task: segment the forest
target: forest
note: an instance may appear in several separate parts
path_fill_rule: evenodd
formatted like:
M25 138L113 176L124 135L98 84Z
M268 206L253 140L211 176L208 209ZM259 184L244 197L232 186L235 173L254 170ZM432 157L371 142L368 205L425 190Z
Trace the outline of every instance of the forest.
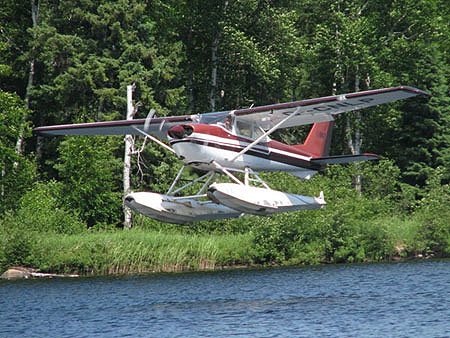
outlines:
M144 0L35 0L25 1L3 0L0 7L0 272L13 265L31 266L44 271L96 274L216 268L230 266L367 262L450 256L450 7L443 0ZM282 173L264 174L264 179L278 190L314 196L323 191L328 204L324 210L298 212L267 217L247 216L238 219L202 222L184 226L162 223L133 214L133 229L123 230L123 137L62 137L44 138L33 135L32 128L45 125L126 119L126 86L134 84L135 118L145 118L152 108L158 116L206 113L401 85L414 86L431 94L346 114L336 119L331 151L333 155L367 152L382 155L382 161L330 167L309 180L300 180ZM181 165L175 156L137 136L132 161L131 190L166 192ZM301 127L284 129L273 137L287 143L301 143L309 130ZM202 173L190 170L192 179Z

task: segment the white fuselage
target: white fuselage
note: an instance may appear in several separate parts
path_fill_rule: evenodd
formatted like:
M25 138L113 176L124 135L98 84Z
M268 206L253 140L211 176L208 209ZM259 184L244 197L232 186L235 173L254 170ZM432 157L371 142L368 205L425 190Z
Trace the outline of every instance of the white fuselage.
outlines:
M288 172L300 177L309 177L316 173L319 168L313 166L310 162L311 157L294 149L290 146L285 144L267 139L255 145L242 155L238 154L254 140L233 133L222 126L212 125L192 125L192 132L188 135L178 138L171 138L170 141L173 148L180 159L187 164L205 170L215 170L216 166L212 162L218 163L219 165L228 169L243 170L246 168L250 168L255 171L283 171Z

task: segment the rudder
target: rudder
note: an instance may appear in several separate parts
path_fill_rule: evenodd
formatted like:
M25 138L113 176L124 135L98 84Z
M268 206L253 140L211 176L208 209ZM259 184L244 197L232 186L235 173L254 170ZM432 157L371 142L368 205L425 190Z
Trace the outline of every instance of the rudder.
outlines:
M334 121L329 121L325 122L314 123L304 143L303 144L293 145L298 149L309 154L314 158L325 157L329 155L330 148Z

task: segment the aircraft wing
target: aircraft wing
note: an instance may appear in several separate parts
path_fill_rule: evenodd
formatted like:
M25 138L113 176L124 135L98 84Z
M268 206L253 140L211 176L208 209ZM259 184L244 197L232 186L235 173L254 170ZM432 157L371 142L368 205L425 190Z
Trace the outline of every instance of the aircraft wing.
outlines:
M216 112L199 115L190 115L163 117L155 117L149 120L145 119L125 120L68 124L63 124L51 126L40 127L33 129L33 134L41 136L76 135L140 135L144 132L153 135L160 139L167 139L167 131L174 125L182 123L201 123L210 124L222 121L229 115L229 111Z
M419 95L429 95L428 93L416 88L405 86L396 87L365 91L305 100L243 109L232 111L237 119L255 123L265 130L268 130L276 125L288 117L286 121L280 124L277 128L283 128L309 124L334 120L334 116L341 113L365 108L412 97ZM289 117L292 114L296 115Z
M385 103L420 95L429 95L428 93L413 87L402 86L396 87L366 91L292 102L255 107L230 111L214 112L197 115L189 115L153 118L149 120L145 119L125 120L59 125L39 127L32 130L35 134L43 136L70 135L123 135L127 134L138 135L144 132L162 139L167 139L167 130L174 125L182 123L195 123L212 124L223 120L232 113L237 119L254 123L266 131L279 124L275 129L329 121L333 120L335 115L348 111L357 110Z
M128 134L133 135L140 135L144 132L162 139L167 139L167 130L174 125L182 123L214 123L225 118L230 113L228 111L224 112L217 112L200 115L191 115L164 117L153 118L149 120L145 119L124 120L71 124L37 127L33 131L36 135L43 136L72 135L124 135Z
M126 135L124 134L139 135L144 130L146 119L136 119L134 120L122 120L99 122L72 124L48 126L35 128L33 131L36 135L45 136L70 135ZM175 124L180 123L192 122L192 116L181 116L179 117L152 118L149 124L147 132L158 137L165 136L166 131Z

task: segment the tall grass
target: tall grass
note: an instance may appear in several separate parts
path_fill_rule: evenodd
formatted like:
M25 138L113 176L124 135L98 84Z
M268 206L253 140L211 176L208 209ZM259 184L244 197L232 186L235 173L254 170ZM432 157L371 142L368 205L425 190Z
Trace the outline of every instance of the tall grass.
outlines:
M191 270L204 270L233 265L246 265L252 263L251 246L253 237L249 234L201 235L163 232L134 229L133 230L110 233L86 233L75 235L58 235L58 234L39 236L37 245L33 246L33 265L42 270L61 273L102 274L109 274L180 271Z

